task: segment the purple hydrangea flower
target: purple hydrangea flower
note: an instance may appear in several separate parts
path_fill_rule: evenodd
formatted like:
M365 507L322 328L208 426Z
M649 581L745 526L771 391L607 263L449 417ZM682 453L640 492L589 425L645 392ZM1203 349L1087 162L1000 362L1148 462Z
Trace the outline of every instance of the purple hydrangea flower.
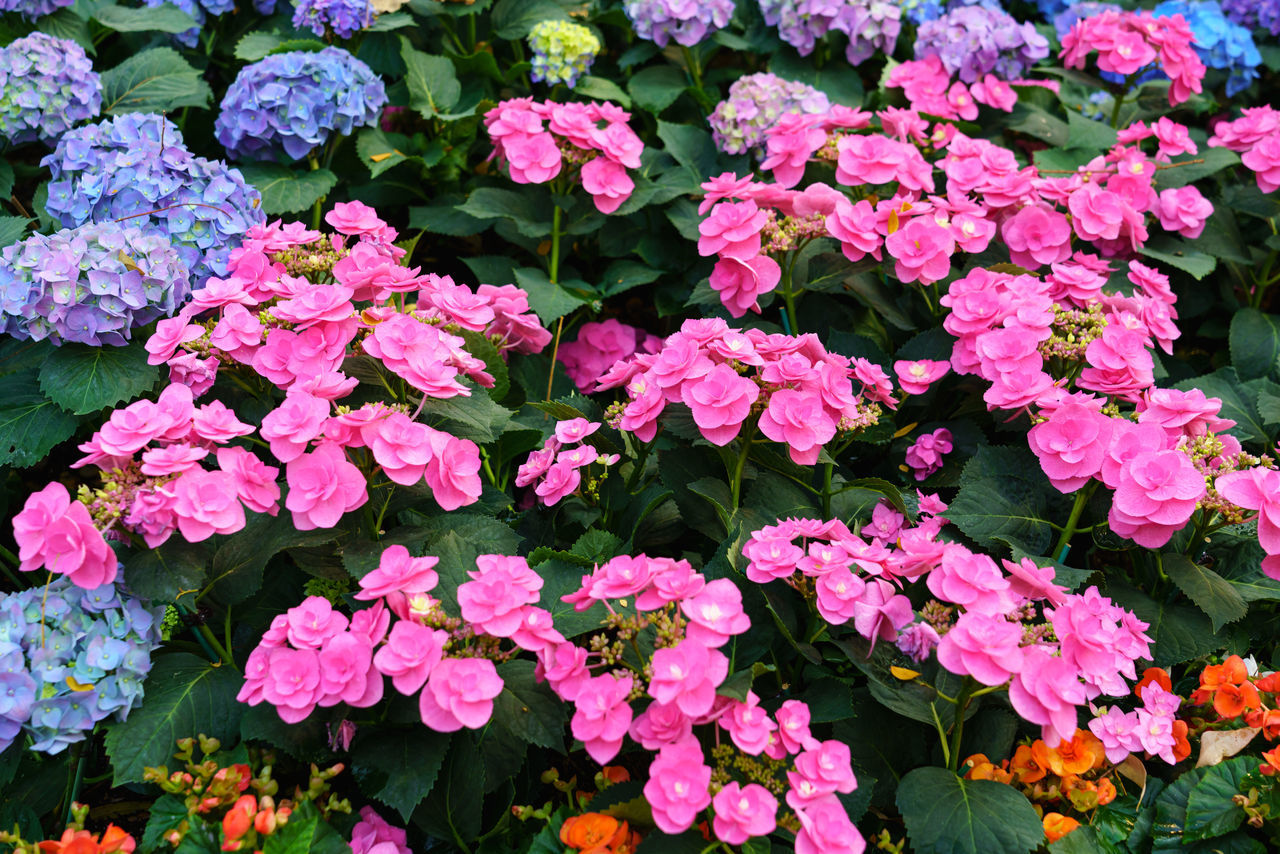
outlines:
M781 116L787 113L825 113L831 106L825 94L804 83L786 80L771 73L757 73L739 78L730 86L728 98L718 104L709 118L715 143L720 150L730 154L740 154L750 150L762 151L767 129L773 126Z
M813 51L816 41L832 31L844 33L850 40L845 54L851 64L860 64L879 50L891 53L901 28L902 5L890 0L760 0L761 9L767 24L777 27L782 40L795 48L804 57Z
M935 20L924 23L918 29L915 50L916 60L936 54L950 73L966 83L976 82L989 73L1006 80L1021 78L1037 60L1048 56L1049 42L1029 23L1020 23L1005 13L980 6L968 6L955 9Z
M918 25L926 21L933 20L951 10L962 6L979 5L994 9L1003 9L999 0L904 0L901 4L908 20Z
M1057 12L1051 19L1059 39L1072 28L1077 21L1083 18L1088 18L1106 11L1120 11L1121 7L1115 4L1098 0L1086 0L1082 2L1073 3Z
M15 144L40 139L50 143L77 123L97 116L101 106L101 82L84 50L74 42L35 32L0 49L0 136Z
M155 114L127 114L67 132L41 163L53 171L46 210L65 227L124 219L124 224L158 228L169 240L191 272L195 287L201 287L211 275L226 276L228 255L251 225L265 222L260 193L245 182L239 170L191 154L175 124Z
M53 13L57 9L73 5L74 0L0 0L0 12L16 12L31 20Z
M636 35L654 42L664 48L670 40L687 47L698 44L709 34L727 26L735 8L734 0L627 0L623 9L633 25Z
M308 28L318 36L325 37L327 28L342 39L348 39L356 32L366 28L373 22L374 12L369 0L296 0L292 25L298 29Z
M160 620L163 609L150 609L110 584L95 590L81 590L62 575L50 583L0 597L0 739L0 751L8 747L24 728L34 739L31 749L53 755L87 737L97 723L112 716L123 721L143 697L143 682L151 667L151 654L161 641Z
M171 38L176 43L188 48L193 48L197 46L201 29L206 19L205 11L196 0L143 0L144 5L153 8L158 7L167 3L175 6L195 20L196 25L184 31L172 34Z
M1271 35L1280 35L1280 0L1223 0L1222 5L1223 12L1232 21L1250 29L1263 28L1269 31Z
M271 159L282 153L294 161L302 158L316 146L324 144L333 133L348 135L356 128L375 124L387 99L383 81L364 63L340 48L328 47L318 52L290 52L272 55L242 68L224 97L215 124L215 134L233 158L245 159Z
M106 222L88 224L49 235L35 234L0 251L0 330L19 339L49 340L55 344L74 342L97 346L126 344L133 328L174 313L191 293L189 270L168 240L156 229Z

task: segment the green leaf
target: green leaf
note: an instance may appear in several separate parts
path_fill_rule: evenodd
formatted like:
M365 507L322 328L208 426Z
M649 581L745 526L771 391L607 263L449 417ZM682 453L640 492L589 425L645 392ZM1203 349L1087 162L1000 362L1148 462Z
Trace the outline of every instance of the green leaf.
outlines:
M133 112L148 112L165 113L187 106L207 108L212 98L212 90L197 71L176 51L166 46L144 51L133 56L101 75L103 91L102 114L117 115Z
M245 707L235 699L243 680L233 668L215 665L188 653L177 652L158 655L145 683L145 698L141 705L134 709L127 720L111 726L104 742L114 770L114 785L142 782L145 767L163 765L169 762L176 748L177 739L201 733L230 743L238 733L240 715Z
M240 739L258 741L283 751L300 761L321 763L332 758L332 752L328 746L327 722L322 719L322 715L313 715L296 724L286 723L280 718L276 708L269 703L261 703L246 709L241 719L240 730Z
M796 80L810 85L829 96L832 102L852 107L861 107L864 102L864 90L861 78L856 69L845 62L828 63L820 69L816 67L811 58L800 57L794 50L784 49L774 54L770 61L769 70L788 80Z
M447 57L431 55L416 50L405 36L400 36L401 57L406 67L405 82L410 94L410 106L425 118L429 119L446 113L457 104L462 90L453 64Z
M297 171L285 165L274 163L252 163L239 167L246 181L258 189L262 196L262 208L265 213L271 215L296 212L308 209L330 192L337 183L337 176L328 169Z
M1050 854L1105 854L1106 850L1102 846L1093 827L1084 824L1047 846Z
M936 767L916 768L904 777L899 784L896 802L903 816L913 850L920 854L1024 854L1044 842L1044 831L1040 820L1027 798L1011 786L987 780L963 780L947 769Z
M499 38L509 40L524 39L535 24L545 20L569 21L570 19L564 8L554 0L500 0L493 7L490 21L495 35Z
M78 415L85 415L139 396L149 390L159 379L159 367L147 364L148 354L140 340L125 347L96 346L68 343L57 349L40 368L39 377L40 387L48 397L64 409Z
M1246 817L1244 810L1231 799L1245 790L1244 778L1258 769L1258 758L1248 756L1237 756L1208 768L1188 796L1183 838L1188 841L1212 838L1225 834L1240 827Z
M357 741L352 750L353 771L364 789L375 798L398 812L405 821L433 789L450 744L450 735L435 732L419 724L406 729L380 728Z
M651 283L661 276L662 272L647 265L633 260L624 259L612 262L604 273L599 287L602 297L614 296L637 286Z
M76 431L76 419L39 393L36 371L32 369L13 373L0 379L0 465L30 466L40 461L54 446L70 437Z
M430 796L415 816L415 821L429 833L441 839L455 839L466 844L480 835L482 824L482 815L485 774L480 755L470 734L464 730L453 738L443 773L430 791Z
M242 530L226 537L218 537L219 546L213 556L209 579L210 595L224 604L236 604L255 594L261 586L265 566L272 557L284 549L316 546L331 542L335 539L335 532L329 529L299 531L287 515L253 514Z
M262 854L346 854L351 848L332 826L323 819L314 801L304 800L292 812L287 823L278 827L275 832L268 836L262 846Z
M444 399L427 398L422 407L422 412L429 418L438 418L448 422L444 427L455 436L483 443L495 441L503 431L513 415L512 411L494 402L485 390L473 386L471 396L460 396Z
M1066 148L1075 149L1092 149L1096 151L1109 149L1117 142L1117 131L1107 124L1089 119L1074 111L1068 111L1068 124L1069 130Z
M1212 256L1194 249L1190 243L1165 236L1138 248L1139 253L1145 256L1165 263L1190 275L1200 281L1217 267L1217 259Z
M389 134L378 128L363 128L356 137L356 146L359 156L371 173L371 177L375 178L392 168L411 159L418 159L405 154L402 149L408 145L408 138L400 134Z
M1155 182L1159 189L1183 186L1193 181L1203 178L1240 163L1240 158L1238 154L1225 148L1203 148L1195 157L1177 161L1162 167L1155 175ZM1203 163L1192 163L1191 160L1203 160ZM1186 166L1178 165L1186 162Z
M179 536L174 536L158 548L139 550L122 559L126 566L123 576L127 588L137 596L159 602L174 602L183 591L198 591L203 587L210 550L205 543L195 544L189 543Z
M493 721L517 739L546 748L564 751L564 732L567 716L567 707L550 689L545 682L539 683L534 674L535 662L516 659L500 665L497 670L504 683L503 692L495 699Z
M10 196L13 189L15 178L13 167L7 160L0 158L0 198L6 198Z
M16 216L2 216L0 220L0 248L6 247L19 241L22 237L28 225L32 220L26 217Z
M1052 541L1053 531L1046 517L1048 494L1038 465L1030 453L1021 448L986 446L978 450L965 466L958 494L948 509L947 517L963 532L981 545L990 546L999 540L1018 546L1032 554L1043 554Z
M149 807L149 815L138 850L145 854L161 849L168 851L170 847L163 836L189 818L188 810L183 801L171 794L164 794Z
M276 47L284 41L283 37L276 33L270 33L259 31L254 31L245 35L237 42L234 52L235 58L248 62L255 62L265 57Z
M612 101L618 103L625 109L631 109L631 98L614 82L605 78L586 75L578 80L572 89L576 94L599 100Z
M559 285L552 283L546 273L539 268L521 267L513 271L517 284L528 293L530 306L544 325L577 309L584 301Z
M627 85L628 91L636 105L652 113L656 116L676 101L684 91L688 84L684 73L674 66L668 65L659 65L643 69L632 76Z
M1203 611L1209 616L1215 633L1224 625L1243 618L1247 612L1248 606L1238 591L1221 575L1194 562L1188 557L1180 553L1165 553L1160 557L1163 568L1173 582Z
M1232 364L1238 376L1243 380L1267 376L1280 370L1280 317L1263 313L1252 307L1246 307L1236 311L1231 320L1229 342Z
M385 32L415 26L413 16L404 12L378 14L373 23L368 29L369 32Z
M493 219L502 218L511 220L521 234L527 237L541 239L550 234L552 226L552 211L544 195L497 188L479 188L472 192L458 209L462 212L478 219Z
M666 150L687 172L686 178L691 183L694 190L714 173L717 167L717 153L710 133L699 128L688 125L668 123L659 120L657 133L664 145Z
M169 33L180 33L199 26L196 20L173 4L165 3L155 7L129 8L112 5L102 6L93 12L92 17L104 26L118 32L140 32L155 31Z

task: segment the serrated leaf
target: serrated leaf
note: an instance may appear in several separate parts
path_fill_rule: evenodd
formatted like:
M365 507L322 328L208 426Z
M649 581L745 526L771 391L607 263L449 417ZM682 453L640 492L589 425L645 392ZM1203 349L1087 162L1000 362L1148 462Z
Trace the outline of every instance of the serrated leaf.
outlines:
M1258 759L1243 755L1207 768L1188 796L1183 839L1188 840L1208 839L1225 834L1239 827L1247 817L1244 810L1231 799L1242 792L1242 784L1246 776L1257 771Z
M643 69L632 76L627 85L628 90L636 105L656 115L676 101L688 86L685 74L672 65L659 65Z
M199 26L196 20L172 3L164 3L158 6L138 8L128 8L112 5L101 6L93 12L92 17L104 26L118 32L143 32L152 31L168 33L181 33Z
M614 82L606 78L584 75L576 83L573 88L575 93L592 99L617 102L625 109L631 109L631 98Z
M1106 592L1116 604L1131 611L1149 626L1146 633L1153 638L1152 656L1155 666L1165 667L1201 656L1221 648L1226 642L1214 633L1209 618L1201 611L1193 606L1158 602L1137 589L1117 583L1108 584Z
M1280 317L1263 313L1252 307L1246 307L1236 311L1231 320L1229 338L1232 366L1243 381L1266 376L1277 371L1280 358Z
M906 823L907 835L916 854L1022 854L1039 846L1044 840L1044 831L1036 811L1022 793L1010 786L988 780L963 780L947 769L936 767L916 768L904 777L899 784L896 801Z
M564 8L554 0L500 0L493 7L490 19L494 34L499 38L509 40L525 38L534 25L544 20L570 21L570 18Z
M439 419L448 422L440 426L457 437L483 443L494 442L503 431L513 415L512 411L494 402L485 390L475 387L470 396L461 396L445 399L427 399L421 409L428 420Z
M251 163L239 167L246 181L255 187L262 194L262 210L269 215L297 212L310 208L332 190L337 182L337 176L328 169L301 171L277 163Z
M1196 563L1182 553L1165 553L1160 557L1163 568L1173 582L1203 611L1208 615L1215 633L1224 625L1243 618L1249 609L1241 595L1228 581L1215 572Z
M20 241L28 225L32 220L26 217L16 216L2 216L0 220L0 249ZM8 192L0 193L0 196L7 196ZM10 190L13 184L10 183Z
M1117 142L1117 132L1110 125L1084 117L1073 110L1068 112L1068 124L1069 130L1066 148L1081 148L1099 151L1111 148Z
M527 292L530 306L543 324L547 324L575 310L586 302L556 283L551 282L546 272L538 268L522 267L513 270L517 285Z
M567 706L553 693L545 682L539 683L535 676L535 662L516 659L498 666L498 672L504 683L503 691L495 700L493 721L518 739L546 748L564 751L564 730L567 719Z
M552 212L544 194L536 195L532 193L506 189L481 187L472 192L458 209L471 217L482 220L501 219L510 219L522 235L533 238L543 238L551 234Z
M0 465L29 466L39 462L54 446L70 437L75 432L77 420L38 391L38 379L35 370L23 370L0 378Z
M213 555L209 576L210 595L224 604L235 604L255 594L261 586L265 566L272 557L284 549L319 546L333 541L336 535L332 529L300 531L294 525L290 516L283 514L275 516L257 514L250 516L244 529L219 540L217 549Z
M149 816L138 849L142 854L146 854L158 850L170 850L171 846L165 841L164 836L190 817L185 802L170 794L164 794L153 803L148 810Z
M69 343L55 350L39 369L40 387L48 397L64 409L78 415L88 414L138 397L152 388L160 376L158 366L147 364L148 354L140 340L126 347L93 346Z
M401 57L406 67L405 82L410 94L410 106L422 116L429 119L446 113L457 104L462 90L453 64L447 57L430 55L415 49L406 37L400 36Z
M162 113L189 106L207 108L212 98L212 90L202 77L176 50L166 47L147 50L133 56L101 75L103 91L102 113L112 115L134 112L151 112Z
M133 710L126 721L111 725L106 737L106 747L114 772L114 785L142 782L145 767L163 765L171 761L177 739L200 733L229 742L238 734L240 715L244 707L235 699L242 682L241 676L230 667L213 665L194 655L178 652L158 655L144 685L145 696L141 705Z
M262 854L345 854L351 850L349 845L328 822L323 819L314 801L304 800L292 812L287 823L278 827L275 832L268 836L262 846Z
M179 536L172 536L165 544L153 549L140 549L122 559L125 564L123 575L126 588L140 598L173 603L182 593L200 590L203 586L210 553L207 543L190 544Z
M357 136L356 147L361 159L370 170L371 176L375 178L390 169L413 158L405 154L402 149L408 146L408 138L400 134L389 134L378 128L363 128Z
M457 734L453 739L443 772L437 780L426 803L415 816L415 821L429 833L443 839L460 839L466 844L481 834L485 773L481 757L470 734L464 731Z
M1240 156L1227 148L1214 148L1203 148L1194 158L1184 158L1163 166L1156 174L1154 179L1158 189L1182 186L1239 164ZM1190 162L1194 160L1204 161L1199 163Z
M948 509L947 517L962 531L981 545L989 546L999 540L1015 545L1032 554L1043 554L1052 540L1053 532L1046 515L1047 492L1034 459L1021 448L982 447L966 464L962 474L960 491Z
M396 810L405 821L432 790L450 745L450 735L435 732L423 726L414 726L408 729L380 729L357 741L352 750L353 771L362 779L362 787L378 800Z
M1184 272L1199 280L1210 274L1217 266L1217 258L1197 250L1191 243L1166 237L1138 248L1138 252L1142 255L1160 261Z
M283 41L282 37L275 33L256 31L245 35L237 42L234 53L236 58L247 62L255 62L265 57Z

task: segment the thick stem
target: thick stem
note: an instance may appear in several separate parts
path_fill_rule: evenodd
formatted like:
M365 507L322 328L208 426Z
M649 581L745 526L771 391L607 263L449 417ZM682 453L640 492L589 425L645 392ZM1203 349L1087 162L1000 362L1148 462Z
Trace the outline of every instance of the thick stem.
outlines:
M972 677L966 676L964 684L957 698L955 709L955 719L952 729L948 763L949 771L958 772L962 737L966 710L970 702L976 683Z
M731 474L731 513L736 514L740 505L741 487L742 477L752 444L751 439L755 432L753 427L750 435L746 435L741 438L741 451L737 459L735 467Z
M823 482L822 496L823 520L831 519L831 504L832 492L831 487L834 467L834 463L830 462L825 464Z
M1076 492L1073 506L1066 525L1063 529L1051 555L1051 559L1061 562L1065 562L1066 552L1070 540L1077 530L1078 523L1089 498L1096 487L1096 481L1091 481L1090 483Z
M558 205L553 208L553 217L550 254L548 267L549 277L552 284L558 284L562 212Z
M1114 129L1118 129L1120 114L1121 109L1125 101L1128 89L1116 95L1113 109L1110 120L1110 124Z

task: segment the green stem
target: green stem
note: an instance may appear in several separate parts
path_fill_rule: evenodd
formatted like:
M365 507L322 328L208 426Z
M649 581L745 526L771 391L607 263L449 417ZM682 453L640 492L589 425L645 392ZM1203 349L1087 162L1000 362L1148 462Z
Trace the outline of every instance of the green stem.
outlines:
M88 741L80 741L75 746L75 759L72 773L68 781L68 785L64 795L64 827L72 821L72 807L79 795L84 775L86 745Z
M642 442L638 457L633 465L633 469L626 483L626 490L629 494L632 493L643 474L651 446L650 442Z
M559 267L562 212L558 205L553 208L553 217L550 254L549 259L549 278L552 284L558 284Z
M972 677L966 676L964 684L959 694L955 708L955 721L952 728L951 743L948 759L948 767L952 772L957 772L958 768L963 730L966 711L973 693L976 682Z
M701 62L694 51L688 47L682 46L682 53L691 79L694 87L694 96L705 113L710 112L714 106L714 101L705 90L703 82Z
M834 463L830 462L825 464L823 482L822 496L823 520L831 519L831 506L832 492L831 487L834 467Z
M312 230L319 230L321 225L322 207L325 198L323 195L317 198L313 206L312 217ZM311 155L309 158L310 169L315 172L321 168L319 162L315 156Z
M1060 562L1065 562L1065 549L1076 532L1078 523L1089 498L1096 487L1096 481L1091 481L1089 484L1076 492L1074 502L1066 525L1062 531L1051 555L1051 559Z
M1117 130L1120 116L1120 112L1126 98L1128 81L1126 78L1126 87L1125 91L1120 93L1115 96L1115 101L1110 121L1111 126Z
M738 456L735 467L731 474L731 513L736 514L740 505L740 501L742 477L751 447L751 438L755 431L753 426L752 433L741 438L741 450Z
M935 703L930 703L930 710L931 710L935 727L939 735L941 745L944 756L944 762L948 768L952 768L951 755L946 732L938 715Z
M238 668L229 650L224 648L208 625L201 623L198 627L199 632L212 647L221 661L232 668L238 670Z

